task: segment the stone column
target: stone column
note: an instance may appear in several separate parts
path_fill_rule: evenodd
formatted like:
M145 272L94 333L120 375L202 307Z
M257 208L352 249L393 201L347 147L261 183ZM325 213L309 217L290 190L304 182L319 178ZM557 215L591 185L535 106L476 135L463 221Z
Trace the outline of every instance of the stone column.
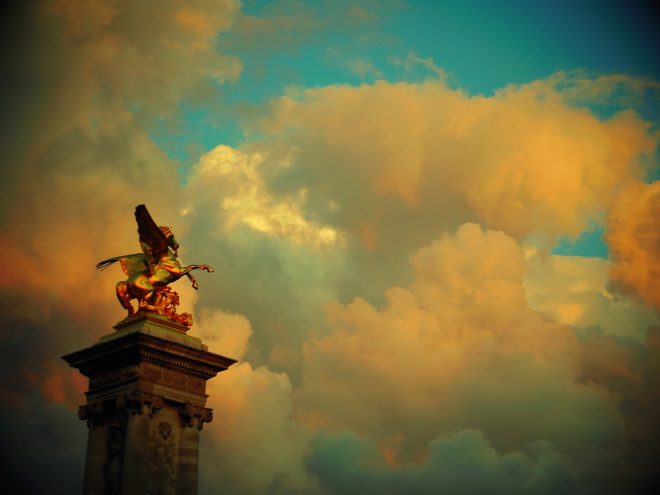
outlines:
M204 423L212 421L212 410L206 407L206 381L233 364L235 360L209 352L199 339L186 335L187 328L153 314L140 314L118 324L114 333L103 337L93 346L62 357L65 361L89 378L87 404L80 407L79 417L87 421L89 432L83 491L83 495L195 495L197 491L199 433Z

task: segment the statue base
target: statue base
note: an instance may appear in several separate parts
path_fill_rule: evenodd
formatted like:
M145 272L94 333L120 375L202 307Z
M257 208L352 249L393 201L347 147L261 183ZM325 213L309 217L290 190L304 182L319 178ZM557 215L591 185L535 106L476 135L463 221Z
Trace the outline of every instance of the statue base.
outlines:
M199 433L204 423L212 420L212 410L206 407L205 382L237 361L209 352L201 340L186 334L188 328L157 315L139 313L115 325L116 332L103 337L91 347L64 356L63 360L89 378L87 404L80 407L79 417L87 422L89 430L83 495L195 495L197 491Z

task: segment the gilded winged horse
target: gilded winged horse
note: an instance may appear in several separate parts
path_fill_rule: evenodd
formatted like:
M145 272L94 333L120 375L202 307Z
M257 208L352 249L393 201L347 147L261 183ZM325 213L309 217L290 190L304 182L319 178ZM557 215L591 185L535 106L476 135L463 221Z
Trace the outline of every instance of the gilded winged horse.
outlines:
M139 240L143 252L110 258L97 263L96 268L102 270L119 261L124 273L128 276L127 280L118 282L116 288L117 297L120 303L128 312L128 316L135 314L135 310L130 301L134 299L138 299L138 309L142 311L158 311L158 306L161 301L171 299L163 296L170 292L167 286L185 275L192 281L193 288L197 289L197 283L190 271L200 269L213 273L213 268L207 265L190 265L182 267L177 257L179 245L169 227L157 226L148 211L145 205L138 205L135 210L135 215L138 227Z

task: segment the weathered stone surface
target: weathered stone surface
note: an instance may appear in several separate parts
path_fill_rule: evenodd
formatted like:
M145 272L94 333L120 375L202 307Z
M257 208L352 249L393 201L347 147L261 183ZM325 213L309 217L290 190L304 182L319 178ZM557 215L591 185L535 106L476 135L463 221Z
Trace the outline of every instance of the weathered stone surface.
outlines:
M205 382L233 364L235 360L209 352L199 339L184 334L188 329L153 315L141 315L116 325L117 331L90 347L62 357L89 379L88 403L80 407L79 417L87 421L89 432L83 495L193 495L197 493L198 454L199 433L204 423L212 421L212 411L206 407Z

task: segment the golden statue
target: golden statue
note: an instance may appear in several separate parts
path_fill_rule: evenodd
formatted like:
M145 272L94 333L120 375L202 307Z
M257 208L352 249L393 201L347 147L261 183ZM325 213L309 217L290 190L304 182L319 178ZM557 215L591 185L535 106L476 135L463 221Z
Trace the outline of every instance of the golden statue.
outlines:
M119 302L128 312L129 317L135 314L135 310L130 300L138 299L138 311L156 313L188 327L192 326L192 317L189 313L177 314L176 309L179 303L179 295L167 286L185 275L191 280L193 289L198 289L196 280L190 272L197 269L214 272L209 265L190 265L182 267L177 257L179 247L170 228L164 226L158 227L150 215L145 205L137 205L135 212L140 243L143 253L131 254L107 259L97 263L96 268L102 270L119 261L123 272L127 275L128 279L117 283L116 291Z

